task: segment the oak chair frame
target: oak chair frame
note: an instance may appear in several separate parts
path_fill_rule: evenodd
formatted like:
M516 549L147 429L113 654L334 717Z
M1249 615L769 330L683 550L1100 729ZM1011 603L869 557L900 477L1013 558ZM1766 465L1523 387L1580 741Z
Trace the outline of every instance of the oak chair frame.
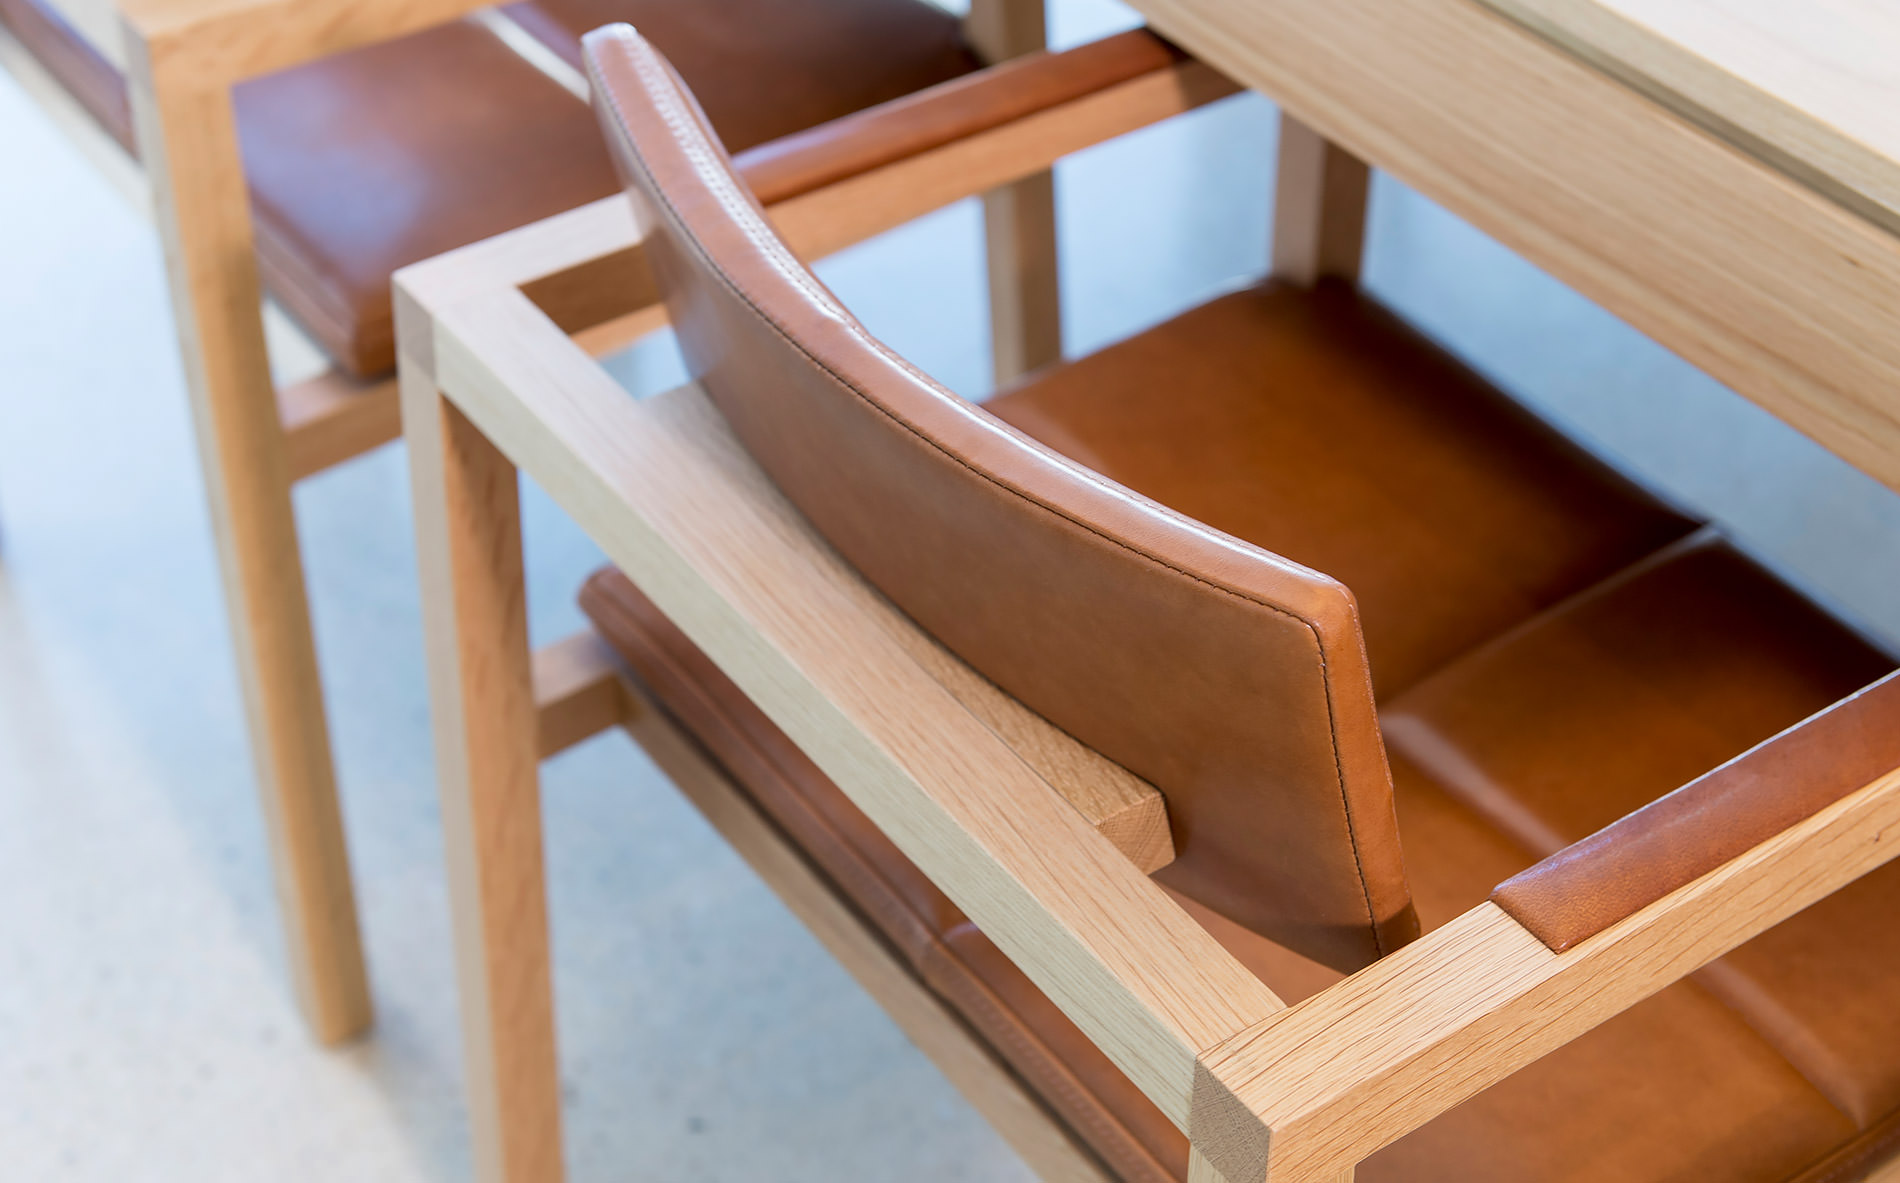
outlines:
M554 748L544 667L561 655L528 651L516 481L524 470L1190 1138L1193 1183L1348 1180L1360 1159L1900 853L1900 769L1895 769L1585 941L1556 953L1489 901L1318 995L1287 1007L1142 873L1157 856L1104 825L1088 793L1049 778L1032 754L963 698L898 616L821 542L751 464L696 388L635 402L587 354L595 340L659 318L626 205L613 199L408 269L396 281L405 431L411 441L431 678L478 1168L486 1180L555 1180L562 1166L536 762ZM1536 182L1459 190L1448 204L1580 286L1613 273L1631 318L1690 356L1723 359L1732 383L1889 484L1900 471L1900 437L1879 427L1897 397L1838 368L1825 374L1755 364L1758 322L1788 290L1743 294L1737 316L1680 313L1685 293L1715 289L1747 262L1733 244L1618 271L1629 241L1621 154L1650 160L1668 186L1717 160L1729 208L1774 207L1784 248L1853 238L1865 268L1820 258L1805 265L1863 324L1900 250L1845 224L1838 209L1669 113L1633 102L1619 86L1465 0L1397 0L1405 19L1351 28L1364 64L1344 83L1331 53L1261 66L1257 43L1236 41L1235 75L1284 101L1273 268L1292 279L1357 273L1368 177L1347 139L1422 188L1455 189L1463 152L1494 165L1553 156L1539 119L1492 120L1501 142L1455 138L1444 161L1395 132L1439 107L1467 115L1484 73L1394 66L1463 37L1515 70L1506 81L1550 97L1541 80L1561 76L1566 110L1630 119L1627 139L1589 140L1579 169L1600 168L1610 190L1602 204L1540 203ZM807 862L685 734L640 693L595 639L577 684L599 705L559 736L578 741L589 726L623 725L1045 1178L1100 1179L1104 1170L958 1021L916 988ZM1214 98L1229 85L1205 65L1184 63L1158 88L1146 80L990 134L989 150L957 160L957 144L768 209L792 249L809 259L1005 179L1101 138ZM1698 207L1661 203L1643 216L1691 225ZM1303 9L1324 28L1324 0L1247 8ZM1841 353L1868 356L1891 344L1855 338Z
M372 1009L291 493L295 483L397 439L401 433L397 378L361 382L336 369L278 388L273 381L246 185L239 156L230 92L240 81L470 15L487 6L480 0L122 0L123 42L139 152L133 162L80 114L77 135L119 188L133 187L143 167L163 245L232 629L296 995L311 1031L322 1043L340 1043L369 1027ZM1045 172L984 195L996 369L1005 378L1061 357L1052 178ZM980 56L995 62L1044 47L1044 0L976 0L964 29ZM17 68L36 70L28 55L7 46ZM58 105L52 82L31 88ZM596 343L605 350L627 343L617 338Z

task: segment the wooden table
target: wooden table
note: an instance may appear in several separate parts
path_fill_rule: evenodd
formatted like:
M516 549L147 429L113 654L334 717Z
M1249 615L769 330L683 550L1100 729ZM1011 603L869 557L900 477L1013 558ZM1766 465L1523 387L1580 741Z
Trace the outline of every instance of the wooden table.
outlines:
M992 819L1034 812L1066 852L1101 851L1073 811L950 703L893 638L872 597L769 488L691 391L636 403L588 355L650 328L660 315L626 206L616 198L407 270L396 280L405 428L412 451L429 652L478 1160L489 1178L550 1179L560 1174L560 1116L548 970L536 759L595 728L622 722L1037 1169L1050 1178L1100 1178L1036 1104L860 940L739 794L631 690L582 660L558 695L527 646L516 480L524 470L889 833L909 833L909 853L1168 1114L1196 1133L1195 1180L1349 1180L1350 1164L1613 1013L1885 860L1892 845L1865 839L1900 815L1900 769L1605 933L1587 956L1556 956L1489 904L1300 1006L1278 1030L1305 1049L1294 1096L1272 1064L1279 1004L1135 873L1134 857L1067 867L1068 889L1039 896L1040 864L969 813L969 801L1005 796ZM1900 489L1900 243L1873 209L1887 158L1827 109L1826 71L1740 102L1685 63L1730 42L1649 38L1615 69L1604 68L1634 1L1510 0L1549 37L1475 0L1135 0L1159 29L1357 156L1393 172L1886 483ZM969 157L895 166L770 209L786 239L806 258L824 254L1070 150L1035 132L1007 128ZM1136 123L1203 100L1184 79L1160 94L1130 92L1085 118ZM964 779L940 780L937 723L952 737ZM1319 227L1307 270L1325 267L1331 236ZM1458 1073L1433 1072L1448 1047L1462 1048Z
M1900 11L1878 0L1412 0L1132 0L1154 27L1344 146L1437 201L1887 485L1900 489L1900 155Z

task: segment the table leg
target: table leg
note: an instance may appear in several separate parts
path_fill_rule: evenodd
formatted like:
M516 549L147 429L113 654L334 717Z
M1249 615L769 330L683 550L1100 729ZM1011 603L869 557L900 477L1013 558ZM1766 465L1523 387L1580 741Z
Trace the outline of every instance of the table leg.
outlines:
M402 385L405 437L409 443L434 732L457 959L471 1118L479 1178L500 1183L552 1183L562 1175L560 1096L553 1016L538 774L537 720L526 618L517 473L512 464L441 394L423 369L405 358Z

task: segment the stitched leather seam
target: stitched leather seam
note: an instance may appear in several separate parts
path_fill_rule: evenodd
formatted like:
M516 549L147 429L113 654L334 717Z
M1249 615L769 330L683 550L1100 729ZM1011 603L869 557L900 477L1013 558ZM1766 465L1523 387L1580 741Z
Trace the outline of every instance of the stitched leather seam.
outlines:
M1328 709L1329 732L1342 809L1375 950L1381 957L1388 952L1373 908L1341 757L1334 688L1316 624L1294 612L1205 578L1109 534L967 462L823 364L758 305L744 287L704 250L691 233L680 233L710 270L819 373L932 449L999 489L1143 560L1240 601L1266 609L1303 625L1312 636ZM937 384L870 335L815 283L778 237L763 222L753 202L739 189L730 172L705 148L703 130L682 104L672 78L652 70L658 56L645 60L622 41L614 46L644 83L658 111L702 182L706 183L752 245L766 255L777 273L829 314L857 340L929 388ZM651 190L675 227L684 228L684 221L626 130L626 116L613 89L596 77L593 89L612 109L617 119L611 133L647 176ZM1061 468L1106 494L1120 496L1096 475L1056 458ZM1162 510L1167 518L1200 527L1184 515L1144 500L1130 503L1146 511ZM1245 553L1251 558L1268 557L1251 547Z

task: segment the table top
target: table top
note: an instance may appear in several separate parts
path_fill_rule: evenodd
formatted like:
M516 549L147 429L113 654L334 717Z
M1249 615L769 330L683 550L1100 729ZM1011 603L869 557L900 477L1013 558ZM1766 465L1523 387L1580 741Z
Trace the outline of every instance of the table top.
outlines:
M1900 2L1886 0L1483 0L1489 5L1860 214L1900 233Z

